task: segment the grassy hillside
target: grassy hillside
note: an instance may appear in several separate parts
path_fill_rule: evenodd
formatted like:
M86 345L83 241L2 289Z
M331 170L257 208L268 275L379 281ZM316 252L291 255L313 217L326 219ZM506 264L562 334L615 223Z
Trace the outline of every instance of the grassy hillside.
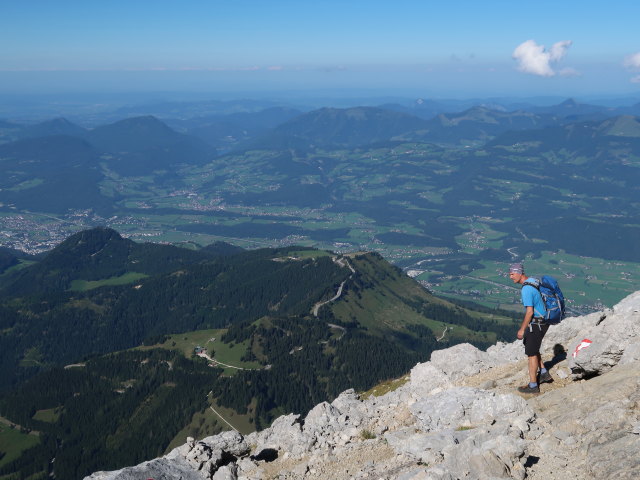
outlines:
M398 332L416 337L415 325L425 326L443 344L467 341L481 345L491 344L509 334L516 324L512 318L499 312L489 315L460 307L433 295L399 269L382 260L378 254L351 255L349 259L357 273L347 284L343 296L331 308L333 315L344 322L355 321L372 334L385 337Z

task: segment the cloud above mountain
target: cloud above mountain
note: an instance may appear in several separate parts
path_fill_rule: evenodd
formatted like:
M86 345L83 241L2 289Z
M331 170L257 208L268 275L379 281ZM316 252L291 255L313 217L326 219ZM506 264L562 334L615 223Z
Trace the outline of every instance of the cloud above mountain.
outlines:
M627 68L640 69L640 52L637 52L633 54L626 57L624 61L624 64Z
M528 40L517 46L511 57L518 63L518 68L521 72L546 77L551 77L556 75L556 71L552 68L552 64L557 63L566 55L568 48L572 45L572 41L567 40L558 42L554 44L547 50L544 45L539 45L533 40Z
M626 68L633 71L640 71L640 52L636 52L636 53L629 55L625 58L623 63ZM633 83L640 83L640 75L636 75L629 80Z

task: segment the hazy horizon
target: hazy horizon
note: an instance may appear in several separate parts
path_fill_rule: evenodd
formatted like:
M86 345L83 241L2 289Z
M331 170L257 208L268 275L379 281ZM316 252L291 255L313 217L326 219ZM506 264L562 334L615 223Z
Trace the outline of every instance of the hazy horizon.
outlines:
M411 0L397 2L369 1L303 3L278 0L269 3L246 0L230 2L125 2L118 0L104 4L71 0L56 2L39 1L5 4L0 9L0 95L21 95L86 93L217 92L261 92L268 96L290 92L356 90L405 97L445 98L496 97L574 97L640 94L640 43L628 41L640 14L640 4L615 5L592 1L537 2L534 6L496 1L480 3L460 0L437 5Z

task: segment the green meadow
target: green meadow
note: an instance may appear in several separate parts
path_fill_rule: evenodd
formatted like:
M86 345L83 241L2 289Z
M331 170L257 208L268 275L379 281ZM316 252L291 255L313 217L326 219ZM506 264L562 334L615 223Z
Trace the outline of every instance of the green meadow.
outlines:
M140 349L163 348L181 351L187 358L191 358L198 346L206 349L209 356L225 364L243 369L257 369L262 367L259 363L242 361L241 358L247 352L248 346L248 341L236 344L232 342L228 344L221 341L220 338L226 331L226 329L209 329L170 335L163 343L151 346L136 347ZM222 367L226 375L233 375L240 371L236 368Z
M43 366L42 360L42 356L40 352L37 347L32 347L26 351L24 356L20 362L20 366L25 367L39 367Z
M106 286L126 285L137 281L149 276L145 274L134 272L128 272L122 275L94 281L78 280L73 280L69 289L72 291L79 291L81 292L91 290L99 287Z
M5 455L0 460L0 468L19 457L22 453L24 451L35 446L39 443L38 435L22 433L16 428L12 428L4 423L0 423L0 451Z
M56 423L58 420L62 412L62 407L56 407L51 409L37 410L32 419L49 423Z

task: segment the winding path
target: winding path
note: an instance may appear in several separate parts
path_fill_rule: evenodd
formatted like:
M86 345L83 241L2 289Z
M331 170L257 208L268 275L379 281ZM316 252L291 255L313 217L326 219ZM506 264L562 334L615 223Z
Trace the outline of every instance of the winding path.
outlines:
M318 303L314 306L313 310L313 314L316 318L318 316L318 312L319 308L338 299L341 296L344 285L347 281L345 279L340 285L335 296L328 300L320 303Z
M348 279L343 281L340 285L335 296L326 301L317 303L313 306L312 312L313 316L317 318L319 309L323 306L329 303L336 301L342 294L343 288L347 280L349 280L356 272L349 262L346 258L341 258L334 260L334 262L344 268L345 266L349 268L352 273Z
M339 340L344 336L346 332L346 328L343 327L335 324L330 323L326 324L331 328L333 328L338 329L342 331L342 335L336 340Z
M449 328L448 326L445 326L445 328L440 337L436 338L436 341L439 342L444 338L446 333Z
M223 365L223 366L240 370L250 370L252 369L247 369L240 367L229 365L219 361L214 358L211 357L207 354L203 352L197 354L197 356L199 356L208 360L215 364Z
M241 433L232 425L218 412L210 405L210 409L223 421L228 425L235 431L239 433Z
M219 412L214 409L212 405L209 405L209 407L214 413L216 415L223 421L232 429L237 432L240 433L237 429L226 420ZM207 399L211 394L212 396L212 391L211 390L207 396Z

